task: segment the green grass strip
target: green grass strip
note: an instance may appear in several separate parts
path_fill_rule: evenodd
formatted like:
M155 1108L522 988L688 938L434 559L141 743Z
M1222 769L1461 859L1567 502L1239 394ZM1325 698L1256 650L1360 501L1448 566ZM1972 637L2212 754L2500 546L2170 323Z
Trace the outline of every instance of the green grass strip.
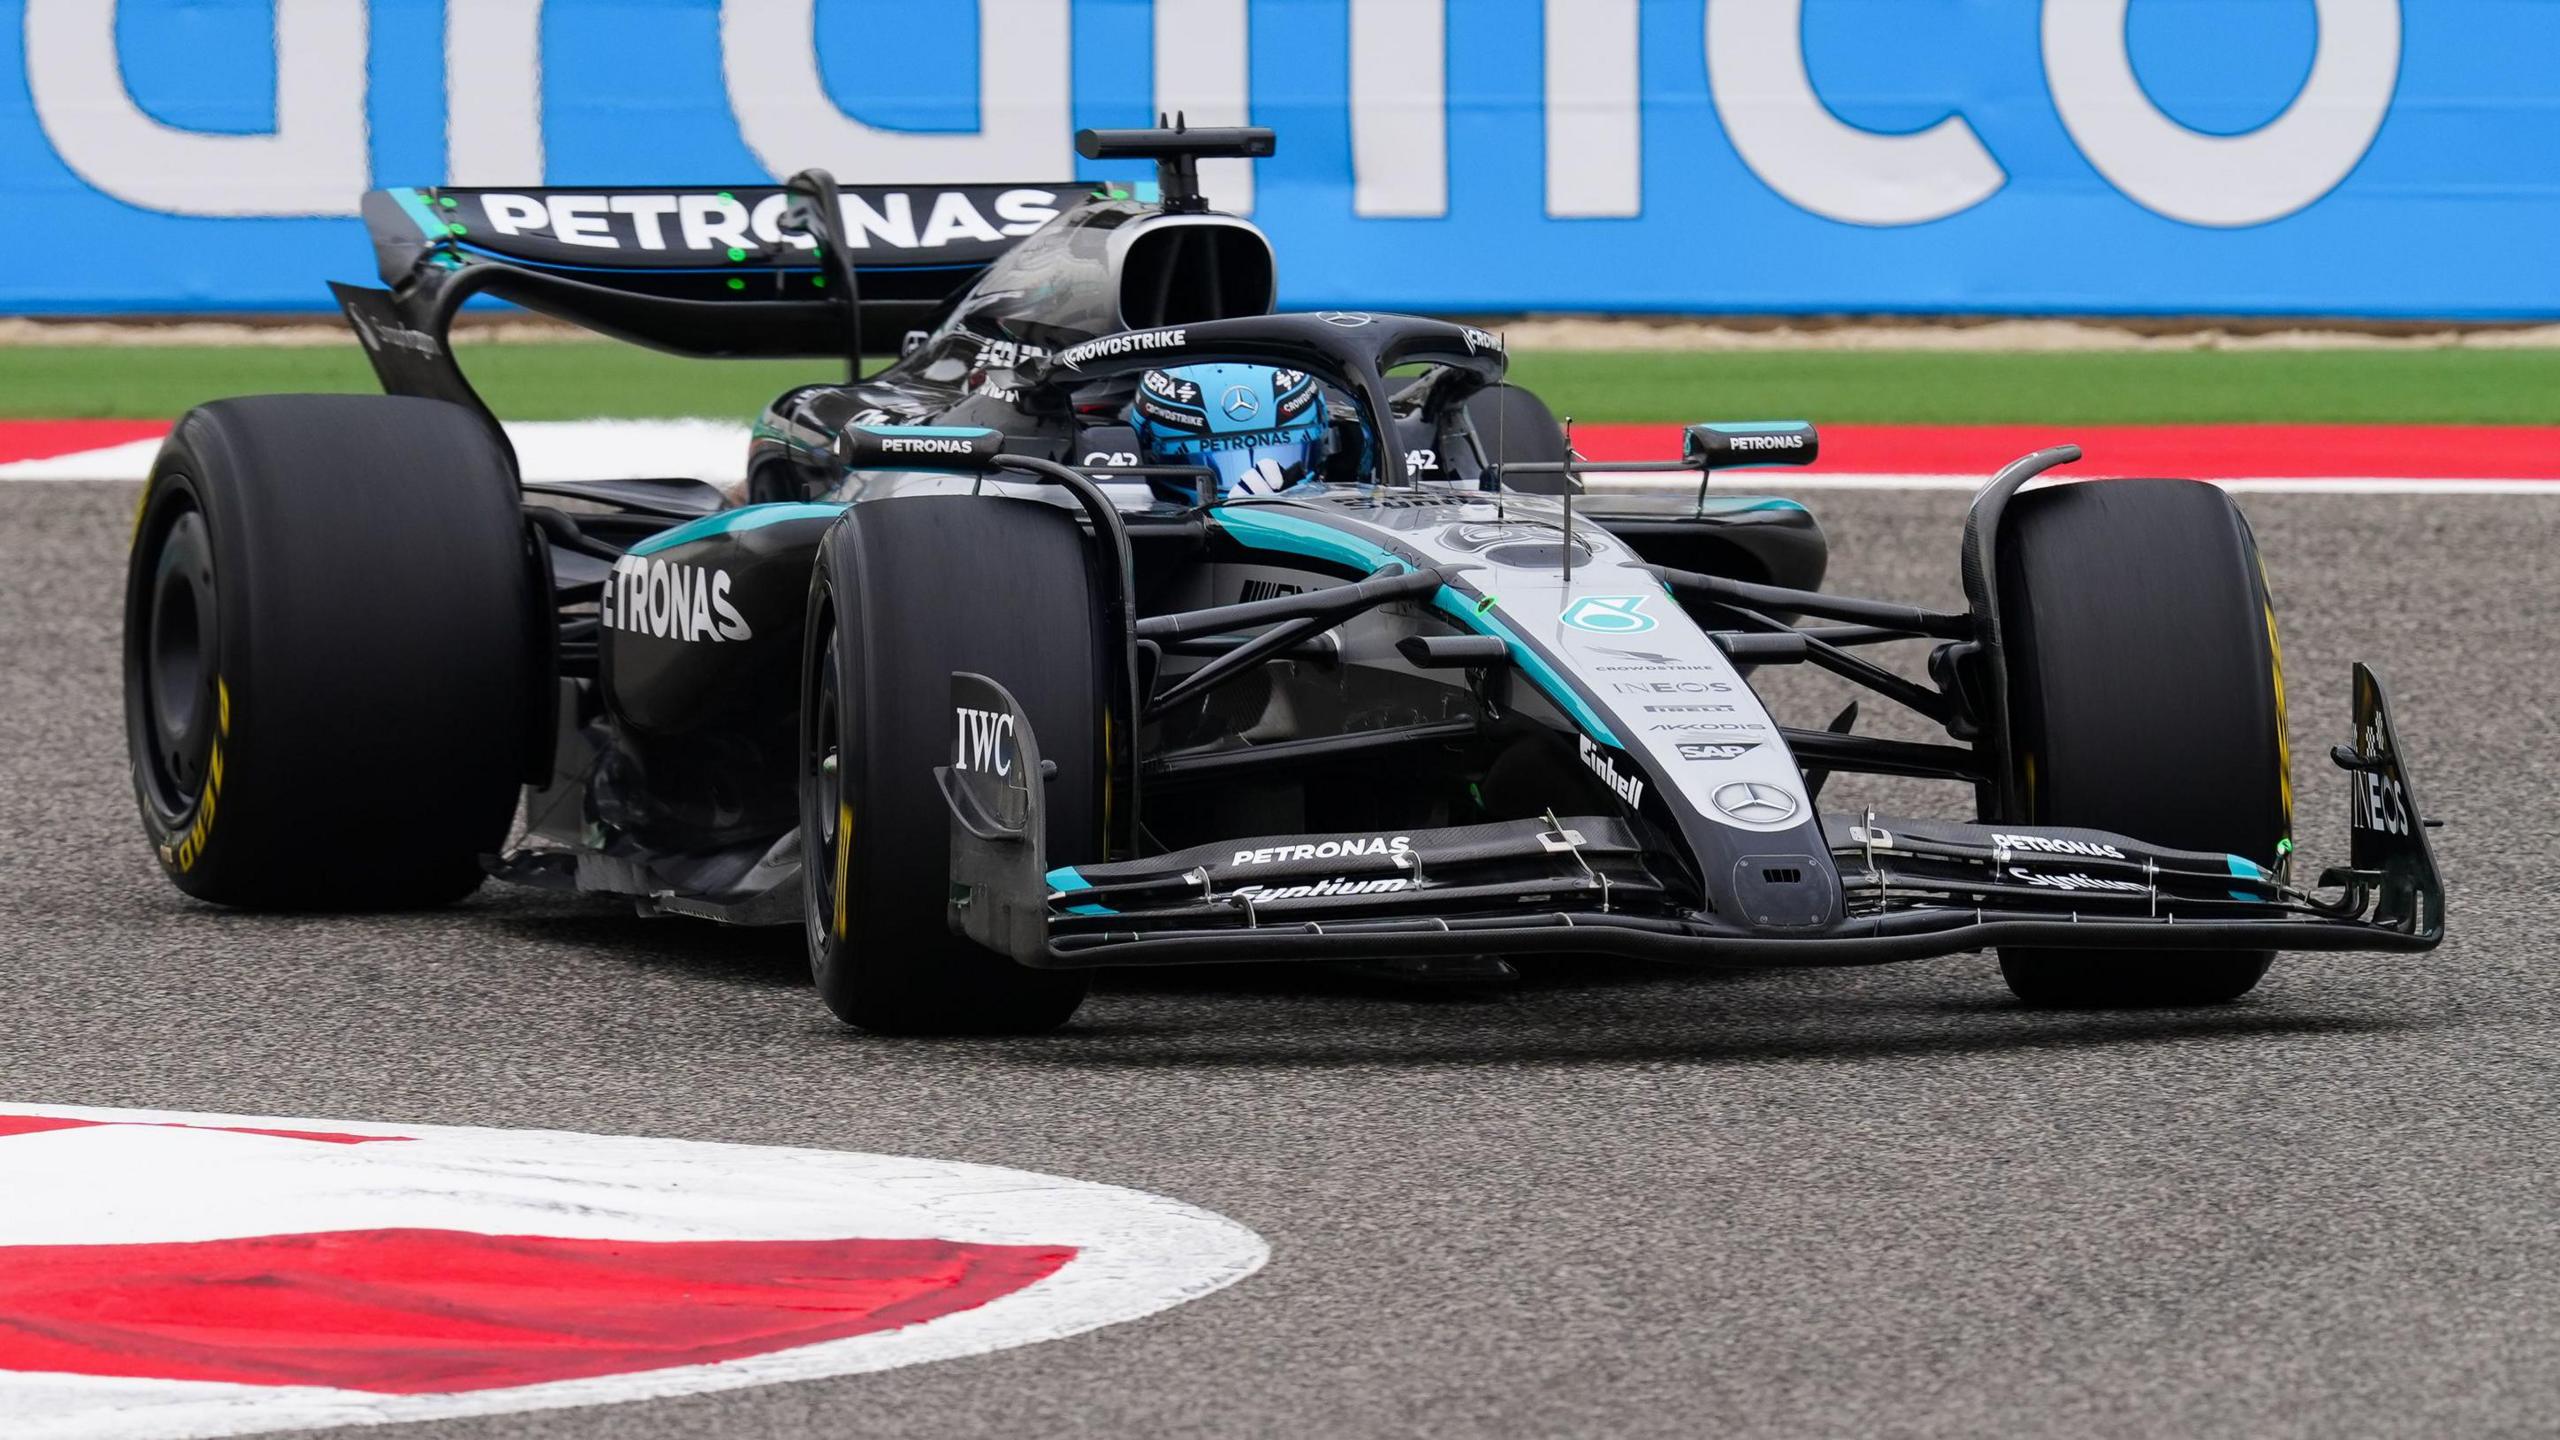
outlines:
M1785 418L1834 423L2214 423L2219 422L2560 424L2560 350L2394 350L2226 352L1525 352L1514 356L1513 377L1539 392L1557 412L1593 423ZM0 347L0 417L170 419L203 400L245 393L375 390L370 370L352 339L344 347ZM747 421L784 388L839 374L825 361L694 361L612 343L473 344L463 341L466 370L503 417L533 420L699 416Z

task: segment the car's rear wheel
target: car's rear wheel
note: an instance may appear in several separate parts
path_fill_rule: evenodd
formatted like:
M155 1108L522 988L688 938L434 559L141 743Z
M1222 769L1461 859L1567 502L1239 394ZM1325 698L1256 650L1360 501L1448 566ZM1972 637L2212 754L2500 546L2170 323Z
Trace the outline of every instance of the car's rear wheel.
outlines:
M218 401L188 413L161 451L139 508L127 582L123 651L129 753L142 822L164 870L181 891L208 901L251 908L356 909L434 905L467 896L481 881L480 857L503 843L514 809L536 680L525 535L509 461L477 418L442 401L362 396L277 396Z
M2021 493L2009 506L1997 555L2015 776L2026 825L2099 828L2168 848L2225 852L2278 868L2289 845L2291 806L2281 667L2274 616L2254 538L2236 506L2219 488L2183 480L2124 480L2065 485ZM2000 954L2003 976L2019 999L2051 1006L2177 1006L2222 1003L2251 991L2275 958L2270 951L2104 950L2007 947Z
M1485 460L1497 468L1506 464L1562 462L1568 455L1562 427L1550 409L1535 393L1517 385L1497 384L1479 391L1464 402L1464 410ZM1509 489L1526 493L1561 494L1565 479L1558 473L1512 476L1504 481Z
M823 1001L845 1022L879 1033L1042 1033L1067 1022L1087 992L1084 974L1030 969L953 934L948 924L950 814L932 771L953 761L952 673L969 671L998 681L1023 705L1052 774L1044 787L1048 853L1062 863L1102 856L1104 630L1090 544L1067 512L1034 501L953 495L888 498L854 505L822 542L813 586L803 705L802 847L808 940L814 980Z

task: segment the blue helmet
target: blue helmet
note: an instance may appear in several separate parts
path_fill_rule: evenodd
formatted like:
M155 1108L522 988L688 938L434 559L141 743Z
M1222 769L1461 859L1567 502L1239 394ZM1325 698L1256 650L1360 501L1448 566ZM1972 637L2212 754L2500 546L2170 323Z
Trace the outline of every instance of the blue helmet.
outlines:
M1218 499L1230 494L1269 494L1312 478L1332 447L1330 423L1319 385L1303 372L1240 364L1204 364L1145 372L1128 413L1147 464L1203 466L1215 471ZM1202 501L1191 485L1177 482L1158 487L1193 504Z

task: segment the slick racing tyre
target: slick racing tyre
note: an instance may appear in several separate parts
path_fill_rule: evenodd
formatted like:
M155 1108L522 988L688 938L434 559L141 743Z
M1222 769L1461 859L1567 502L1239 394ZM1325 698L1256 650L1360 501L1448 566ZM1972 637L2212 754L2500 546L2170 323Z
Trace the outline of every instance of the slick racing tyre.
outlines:
M1462 405L1487 462L1497 467L1512 463L1556 463L1568 458L1561 424L1538 396L1523 387L1497 383L1470 396ZM1559 473L1524 475L1505 482L1507 488L1521 493L1562 494L1564 477Z
M2011 503L1999 541L1998 578L2015 766L2025 825L2098 828L2169 848L2227 852L2278 868L2290 835L2291 798L2280 657L2273 613L2252 531L2219 488L2184 480L2119 480L2065 485L2022 493ZM2000 952L2003 975L2014 994L2029 1004L2076 1007L2205 1005L2229 1001L2253 989L2275 958L2270 951L2046 949L2007 947Z
M332 395L238 398L200 406L181 421L159 455L139 508L127 580L123 648L125 705L132 772L143 823L164 871L185 894L229 906L281 909L397 909L453 902L478 888L481 856L501 847L513 816L537 678L526 540L510 463L484 425L461 407L422 399Z
M1044 788L1048 852L1059 864L1102 855L1105 638L1090 544L1067 511L1033 501L961 495L891 497L853 505L821 544L813 586L802 712L802 850L807 929L813 976L821 998L842 1021L878 1033L1040 1033L1065 1024L1087 992L1083 973L1033 970L953 934L947 922L951 813L932 772L953 762L952 673L992 677L1024 706L1043 759L1056 767Z

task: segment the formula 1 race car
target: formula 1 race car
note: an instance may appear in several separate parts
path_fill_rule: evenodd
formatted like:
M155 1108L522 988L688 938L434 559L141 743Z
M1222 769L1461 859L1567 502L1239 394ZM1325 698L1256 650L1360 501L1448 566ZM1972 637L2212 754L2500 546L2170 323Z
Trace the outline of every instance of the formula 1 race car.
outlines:
M2079 454L2063 445L2020 459L1980 490L1961 538L1962 611L1823 593L1824 536L1800 504L1721 491L1721 470L1813 461L1820 441L1803 423L1695 425L1643 494L1593 491L1548 407L1507 381L1503 340L1472 325L1362 311L1275 315L1273 251L1258 228L1205 205L1196 162L1271 154L1267 129L1083 132L1085 157L1155 161L1156 184L849 188L814 170L779 187L600 193L388 190L365 201L388 290L336 287L389 395L236 398L190 412L160 455L138 515L124 629L129 745L144 824L171 881L205 901L291 909L418 907L459 899L485 878L629 899L645 912L804 928L819 994L847 1022L885 1032L1040 1032L1070 1018L1095 967L1289 959L1455 966L1524 953L1607 954L1714 966L1855 965L1994 949L2016 994L2042 1004L2210 1004L2248 992L2279 950L2428 950L2442 938L2442 884L2380 682L2354 671L2349 863L2296 882L2282 657L2252 532L2220 489L2172 479L2021 487ZM520 483L508 440L453 361L452 321L475 294L689 356L832 356L848 377L783 394L756 423L742 485L681 478ZM1948 739L1918 744L1780 722L1750 675L1811 664L1927 717ZM1956 781L1972 800L1947 819L1821 812L1820 791L1840 771ZM1861 653L1896 641L1928 644L1924 683ZM865 379L866 339L895 330L901 358Z

